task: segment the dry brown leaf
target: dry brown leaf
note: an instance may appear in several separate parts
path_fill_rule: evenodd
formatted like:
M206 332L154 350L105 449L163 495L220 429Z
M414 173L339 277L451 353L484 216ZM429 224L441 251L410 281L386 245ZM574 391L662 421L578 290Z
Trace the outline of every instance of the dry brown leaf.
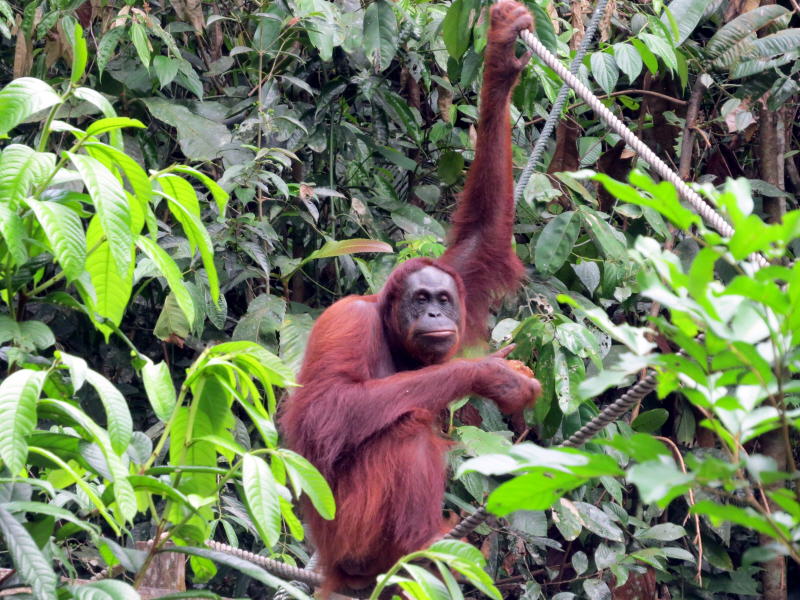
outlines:
M180 19L187 22L193 26L197 34L201 34L205 26L205 21L202 9L202 0L176 0L171 3Z

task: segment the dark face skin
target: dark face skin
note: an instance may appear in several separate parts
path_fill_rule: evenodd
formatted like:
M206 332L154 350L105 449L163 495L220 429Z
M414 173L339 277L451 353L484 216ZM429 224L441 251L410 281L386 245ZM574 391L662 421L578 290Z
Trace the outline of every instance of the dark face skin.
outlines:
M410 274L405 281L406 287L399 306L405 349L412 358L423 364L433 364L444 361L457 346L459 339L458 329L460 318L458 292L455 280L445 272L435 267L429 266Z

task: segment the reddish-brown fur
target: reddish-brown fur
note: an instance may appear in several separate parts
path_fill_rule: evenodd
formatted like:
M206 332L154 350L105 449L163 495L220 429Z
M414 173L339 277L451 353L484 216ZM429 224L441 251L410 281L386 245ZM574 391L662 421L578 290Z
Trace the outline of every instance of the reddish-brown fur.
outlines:
M527 58L516 59L513 44L520 29L531 27L531 16L516 2L504 1L492 8L475 157L454 218L447 251L439 260L415 259L396 267L379 295L347 297L335 303L320 316L313 329L299 377L302 387L291 396L280 421L290 447L304 455L319 469L333 489L337 505L336 519L326 522L307 504L305 515L320 556L328 591L341 585L362 586L387 569L402 555L422 548L440 534L446 471L444 456L449 442L436 431L437 416L450 402L474 392L494 400L504 412L518 411L538 393L538 383L514 372L498 357L475 360L451 359L458 348L485 338L487 313L493 301L517 286L524 269L510 246L514 216L509 109L510 93ZM408 370L398 358L398 336L405 334L398 325L396 311L408 274L432 264L454 277L459 295L461 322L454 350L439 363Z

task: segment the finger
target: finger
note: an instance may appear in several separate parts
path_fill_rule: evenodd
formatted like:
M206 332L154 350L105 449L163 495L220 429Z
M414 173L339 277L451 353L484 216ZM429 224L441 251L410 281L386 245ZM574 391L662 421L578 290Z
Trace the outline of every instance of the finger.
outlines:
M519 68L522 69L528 64L532 55L532 51L526 51L517 59Z
M513 343L497 351L490 356L500 358L505 358L516 348L516 344Z

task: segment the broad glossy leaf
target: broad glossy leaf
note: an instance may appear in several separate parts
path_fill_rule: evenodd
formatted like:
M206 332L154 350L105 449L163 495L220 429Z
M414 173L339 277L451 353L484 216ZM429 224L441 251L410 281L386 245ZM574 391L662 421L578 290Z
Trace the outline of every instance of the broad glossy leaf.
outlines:
M535 262L538 270L545 275L551 275L561 267L569 256L580 232L581 219L578 213L574 211L565 211L554 218L545 226L538 238L535 250Z
M659 36L647 33L640 33L639 36L646 46L656 55L662 58L666 66L673 72L678 71L678 64L675 52L670 42Z
M110 118L117 117L116 112L108 99L97 91L91 88L81 87L74 90L74 96L79 99L86 101L98 108L105 117ZM123 152L124 148L122 133L118 130L109 130L109 141L110 145ZM125 28L118 28L124 30Z
M281 517L278 499L278 490L273 474L262 458L247 454L243 457L242 466L242 482L245 494L245 498L254 523L264 543L270 548L276 544L279 538L281 529Z
M363 32L364 49L367 56L371 61L376 72L381 72L388 68L397 50L398 41L396 16L391 4L386 0L377 0L369 5L364 13Z
M716 31L706 46L706 51L712 59L716 59L720 62L727 63L736 56L735 52L730 55L724 56L723 55L734 50L734 46L749 36L754 36L758 30L790 13L788 8L775 4L761 6L738 16Z
M629 82L633 83L639 75L643 67L643 61L641 56L632 45L625 43L618 43L613 45L614 56L619 69L623 71L628 78Z
M26 234L23 222L19 215L11 209L9 205L0 203L0 233L5 241L9 256L11 266L20 266L24 264L28 261L28 253L24 242L24 238Z
M140 600L141 596L131 585L125 582L111 579L104 579L106 580L93 581L84 584L72 586L71 589L73 595L76 600Z
M114 265L120 277L130 271L134 238L131 229L131 212L127 197L119 181L101 162L89 156L67 153L80 175L92 200L109 247Z
M287 450L282 450L281 456L285 462L291 481L308 495L317 511L326 519L333 519L335 515L335 501L329 486L317 469L303 457Z
M28 451L27 436L33 431L37 421L37 402L43 385L45 373L28 369L23 369L13 373L0 383L0 454L10 474L17 475L24 466Z
M442 35L445 46L451 57L459 60L469 46L471 37L470 33L478 8L477 0L455 0L448 8L445 17L442 22Z
M711 0L672 0L668 6L668 8L678 25L679 34L675 42L676 47L680 46L690 35L701 21ZM666 25L667 21L667 15L663 14L661 19Z
M608 94L612 92L616 86L619 75L617 64L613 57L609 54L605 52L593 52L590 57L591 73L602 89Z
M93 218L87 230L87 245L91 252L87 255L86 268L90 276L91 288L84 291L84 299L92 310L116 325L121 323L123 313L132 293L132 282L133 266L131 262L127 273L120 273L111 255L111 249L109 243L103 240L103 233L98 219ZM107 338L111 331L108 326L98 321L97 325ZM132 261L134 250L130 251Z
M216 204L220 216L224 215L227 204L230 195L218 184L212 179L203 173L194 168L183 165L176 165L172 170L195 178L201 182L208 190L212 195Z
M45 181L51 174L55 166L55 155L48 153L37 152L26 146L19 144L10 144L5 148L0 156L0 206L7 203L12 210L30 193L33 187Z
M61 98L50 85L38 79L27 77L22 77L13 81L0 90L0 136L4 135L23 121L34 114L62 102Z
M169 206L172 213L181 224L187 236L199 250L208 281L210 293L213 301L217 303L219 296L219 281L213 254L213 243L206 229L200 220L183 205L167 196Z
M83 273L86 259L86 238L82 223L78 214L66 205L55 202L40 202L32 198L28 198L27 203L33 211L49 242L54 256L64 272L68 281L74 280Z
M191 112L187 107L173 103L166 99L158 98L145 98L143 100L153 117L170 125L177 129L177 136L182 152L189 160L206 161L220 158L223 148L231 143L233 139L232 135L225 125Z

